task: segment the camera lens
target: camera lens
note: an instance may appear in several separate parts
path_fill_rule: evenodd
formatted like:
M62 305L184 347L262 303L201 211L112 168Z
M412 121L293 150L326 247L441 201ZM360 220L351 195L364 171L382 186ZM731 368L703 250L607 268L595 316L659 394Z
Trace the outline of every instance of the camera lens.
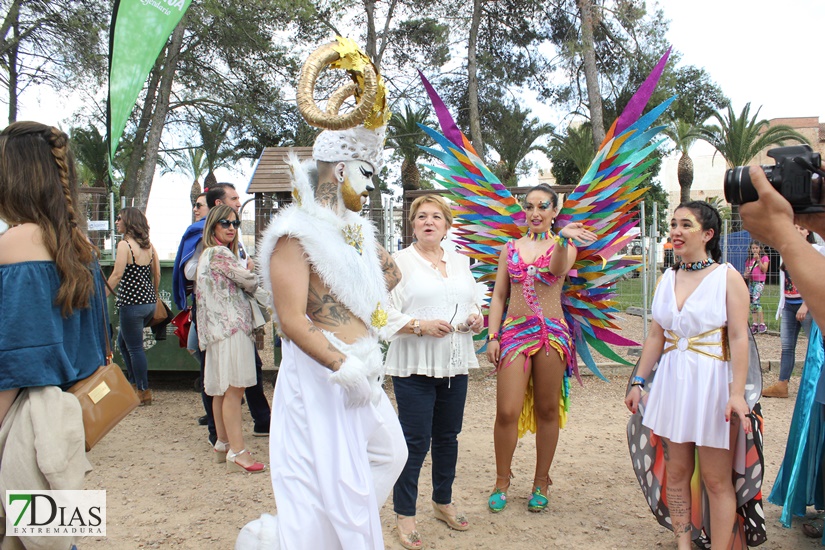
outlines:
M734 205L742 204L758 200L758 194L751 181L748 166L741 166L726 170L725 174L724 187L725 200Z

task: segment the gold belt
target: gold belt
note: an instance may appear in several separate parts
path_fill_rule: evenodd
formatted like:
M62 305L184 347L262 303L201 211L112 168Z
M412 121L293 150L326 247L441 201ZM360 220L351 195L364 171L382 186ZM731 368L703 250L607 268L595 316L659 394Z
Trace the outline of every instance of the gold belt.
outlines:
M673 332L669 330L665 330L665 339L666 345L663 350L662 354L677 350L685 351L689 350L694 352L717 360L726 361L730 361L730 355L729 344L727 334L727 327L722 327L713 329L689 338L681 338ZM717 346L721 347L722 351L721 355L711 353L701 348L707 347L715 347ZM707 342L702 340L719 332L722 336L720 341ZM685 340L686 344L684 348L680 347L680 340Z

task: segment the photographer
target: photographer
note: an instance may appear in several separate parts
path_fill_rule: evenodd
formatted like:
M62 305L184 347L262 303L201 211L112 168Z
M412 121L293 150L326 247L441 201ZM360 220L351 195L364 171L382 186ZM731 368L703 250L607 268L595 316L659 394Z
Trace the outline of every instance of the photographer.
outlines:
M752 237L777 250L783 258L788 270L794 274L794 283L808 306L812 316L819 326L825 326L825 287L822 283L822 274L825 270L825 258L814 249L796 229L795 223L825 237L825 213L795 215L791 206L769 183L761 167L751 165L749 172L752 183L759 196L759 200L740 205L740 213L744 228L749 231ZM814 179L814 185L820 187L822 183L822 177Z
M793 274L793 281L817 325L825 327L825 288L820 279L825 266L825 257L809 244L802 232L797 229L795 224L825 236L825 212L796 214L790 203L771 184L760 166L750 166L749 175L759 200L740 205L743 227L754 237L778 250L788 271ZM791 527L791 517L805 515L807 506L822 507L815 480L825 480L825 454L820 464L801 468L802 458L810 455L823 446L823 438L814 436L803 438L800 434L814 433L813 423L825 410L825 370L821 369L822 344L819 330L815 325L811 334L812 340L801 379L783 462L767 501L783 507L781 522L785 527ZM806 536L820 538L825 546L821 517L802 524L802 529ZM812 197L820 196L823 180L821 173L811 177ZM823 202L810 200L814 206Z

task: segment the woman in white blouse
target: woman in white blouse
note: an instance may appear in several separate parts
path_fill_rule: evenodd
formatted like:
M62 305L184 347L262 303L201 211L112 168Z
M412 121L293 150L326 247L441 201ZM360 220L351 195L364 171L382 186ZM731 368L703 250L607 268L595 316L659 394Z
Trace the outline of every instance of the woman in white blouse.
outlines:
M196 325L201 349L205 351L204 388L206 394L214 397L212 402L217 438L213 451L217 462L227 462L227 471L243 471L256 474L265 470L265 465L254 460L245 447L242 430L241 402L245 388L253 386L257 383L255 364L251 305L245 294L254 294L260 279L240 264L237 256L239 220L234 210L226 205L219 205L209 211L204 227L203 241L204 247L197 266L196 298L198 304Z
M462 531L470 528L466 518L457 512L452 502L452 486L455 475L458 448L457 437L461 430L468 383L468 369L478 367L471 334L481 331L484 322L478 305L483 298L469 269L469 259L455 252L451 245L441 246L453 221L449 205L438 194L418 197L412 204L410 217L415 237L414 245L396 253L394 259L402 273L402 280L391 293L388 333L392 334L386 360L386 373L392 376L399 417L409 451L408 461L394 488L393 501L400 543L407 549L418 549L424 547L415 522L419 472L428 450L432 445L432 503L435 517L454 529Z

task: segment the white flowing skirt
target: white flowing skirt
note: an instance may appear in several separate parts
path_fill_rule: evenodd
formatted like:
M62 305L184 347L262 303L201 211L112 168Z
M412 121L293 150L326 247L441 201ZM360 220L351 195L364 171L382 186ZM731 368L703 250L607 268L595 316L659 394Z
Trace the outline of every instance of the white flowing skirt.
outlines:
M690 351L675 350L662 355L648 398L642 424L659 436L676 443L692 442L700 446L728 449L730 445L730 424L725 419L725 409L729 400L732 372L729 363L703 356Z
M329 381L330 372L288 340L282 342L283 357L274 396L270 436L270 461L274 495L277 502L280 546L286 550L312 548L328 550L354 549L365 550L382 550L384 546L379 510L389 495L407 459L406 442L394 409L383 391L376 392L373 402L361 407L346 407L343 389ZM352 353L381 370L381 354L377 342L365 340L348 345L327 335L332 344L348 355Z
M244 388L254 386L257 382L253 340L241 330L229 337L209 344L206 349L204 376L204 386L206 394L212 396L223 396L229 386Z

